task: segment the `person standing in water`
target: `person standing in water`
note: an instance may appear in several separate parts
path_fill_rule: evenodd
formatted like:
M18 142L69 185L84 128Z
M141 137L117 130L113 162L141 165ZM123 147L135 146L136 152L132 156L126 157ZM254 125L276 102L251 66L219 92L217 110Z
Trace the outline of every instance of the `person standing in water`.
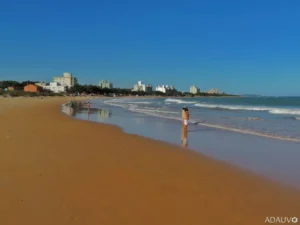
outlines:
M183 147L188 147L187 136L187 132L188 126L189 114L188 109L186 106L182 108L182 122L181 139L181 143Z
M186 126L187 128L188 124L189 116L188 108L186 106L182 108L182 122L183 126Z
M90 107L91 103L89 102L87 102L88 110L90 110Z
M84 103L87 104L88 110L89 112L90 110L90 108L92 103L88 102Z

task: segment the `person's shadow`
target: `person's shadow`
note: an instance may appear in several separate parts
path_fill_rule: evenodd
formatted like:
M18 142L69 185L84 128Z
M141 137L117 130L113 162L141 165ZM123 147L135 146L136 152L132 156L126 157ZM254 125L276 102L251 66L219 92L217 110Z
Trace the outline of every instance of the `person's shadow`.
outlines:
M187 132L188 128L188 127L184 125L182 125L181 132L181 143L183 147L188 147L188 141L187 137L188 131Z

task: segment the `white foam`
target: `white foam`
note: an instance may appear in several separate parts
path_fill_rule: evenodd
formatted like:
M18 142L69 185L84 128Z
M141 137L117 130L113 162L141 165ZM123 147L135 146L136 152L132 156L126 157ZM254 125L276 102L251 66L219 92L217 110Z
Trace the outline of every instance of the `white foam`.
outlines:
M192 101L186 101L178 99L166 99L165 102L171 102L181 104L194 104L198 102Z
M252 135L269 138L277 139L295 142L300 142L300 139L291 137L280 136L275 134L265 133L249 130L244 129L240 129L228 126L212 124L201 122L201 124L197 124L197 121L195 120L190 120L191 125L192 124L196 124L202 126L218 129L230 131L239 133ZM145 114L150 115L161 118L170 119L181 121L181 118L179 117L175 117L159 114L152 112L150 112L143 110L135 108L131 108L128 110Z
M270 138L283 140L296 142L300 142L300 139L292 137L285 136L281 136L274 134L259 132L251 130L241 129L224 125L211 124L204 122L199 123L195 120L190 120L190 123L208 127L236 132L246 134ZM152 110L139 108L136 104L129 104L126 102L122 101L123 104L118 104L118 102L110 100L104 102L110 105L117 106L128 109L133 112L137 112L161 118L170 119L181 121L181 116L172 116L173 113L179 114L176 112L172 112L155 109ZM214 108L221 108L221 106L225 109L246 110L267 111L271 113L272 108L262 107L232 106L218 105L203 104L199 103L201 104L196 104L196 106L203 107ZM290 112L298 112L287 109L282 111L274 111L272 112L286 114ZM177 102L181 102L180 100L174 99L175 100L170 99L169 101ZM296 119L300 119L300 117L295 117ZM184 102L187 104L187 101ZM277 110L279 109L274 109ZM299 112L300 114L300 109Z
M153 115L160 116L155 113L173 114L179 114L179 112L173 112L165 110L160 110L155 108L149 107L140 108L139 109L138 104L142 102L131 102L123 101L125 100L120 101L116 99L117 100L112 100L104 101L104 103L110 105L120 107L127 109L131 111L143 113L151 113L151 115ZM149 104L152 102L143 102L141 103L144 104Z
M127 102L125 103L136 104L151 104L151 102L147 102L137 101L135 102Z
M157 113L172 114L176 114L180 115L180 112L174 112L161 110L155 109L140 109L134 108L135 110L143 113L143 112L147 113L146 112L153 113ZM158 114L157 116L159 116Z
M300 115L300 109L273 109L269 111L270 113L275 114L285 114L296 115Z
M209 108L221 109L236 110L240 110L259 111L266 111L272 114L295 115L300 115L300 109L290 109L276 108L268 107L250 106L231 105L212 104L208 104L198 103L194 105L198 107Z
M268 107L259 107L247 106L231 105L212 104L208 104L198 103L194 105L196 106L206 108L214 108L235 110L243 110L260 111L268 111L272 109Z
M103 101L103 103L113 106L115 106L123 108L127 108L125 104L121 104L119 103L123 103L125 102L117 99L113 99L115 100L111 100Z

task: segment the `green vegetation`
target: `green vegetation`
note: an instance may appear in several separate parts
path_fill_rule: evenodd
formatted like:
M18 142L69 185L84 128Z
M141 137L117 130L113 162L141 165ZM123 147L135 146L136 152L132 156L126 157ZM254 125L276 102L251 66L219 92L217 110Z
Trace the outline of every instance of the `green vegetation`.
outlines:
M5 81L0 81L0 89L4 89L10 87L14 87L14 90L23 90L25 85L38 83L38 81L26 81L20 82L9 80Z
M103 89L98 86L94 85L81 85L77 83L71 88L67 90L68 95L69 94L78 94L84 93L88 95L91 94L99 95L112 96L114 95L119 96L127 96L131 95L136 96L136 95L141 96L165 96L186 97L190 97L207 96L214 97L235 96L224 93L220 94L210 94L203 92L200 93L196 95L187 92L183 92L183 93L176 90L169 91L168 93L164 93L156 91L148 92L138 91L140 92L132 91L129 89L115 88L109 89L105 88Z
M121 88L111 88L113 89L103 88L103 89L98 86L94 85L81 85L77 84L73 87L68 89L67 92L69 94L80 94L84 93L88 95L89 94L101 95L110 96L114 95L119 96L139 95L140 96L150 96L148 95L155 96L182 96L182 92L173 91L167 94L160 92L152 91L154 92L148 92L138 91L140 92L131 91L131 89Z

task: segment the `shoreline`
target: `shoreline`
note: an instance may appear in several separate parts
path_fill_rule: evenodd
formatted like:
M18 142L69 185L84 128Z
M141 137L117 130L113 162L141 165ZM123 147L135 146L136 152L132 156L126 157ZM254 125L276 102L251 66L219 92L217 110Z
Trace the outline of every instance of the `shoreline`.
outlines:
M121 129L125 133L148 138L152 140L170 144L170 145L187 149L202 155L203 154L216 160L229 163L229 164L245 170L259 176L263 176L267 179L298 189L300 188L300 181L299 177L291 168L295 170L300 169L295 159L300 156L296 153L299 146L297 142L286 141L276 138L270 139L260 135L251 135L239 132L215 128L207 128L198 124L195 126L191 126L186 136L188 147L179 142L179 134L183 139L182 127L178 124L178 120L167 118L154 116L142 113L137 113L118 107L107 105L102 100L98 101L90 101L97 106L91 107L90 113L86 107L79 107L70 118L101 124L107 124L115 126ZM222 146L214 143L214 140L221 140L226 143ZM62 112L70 116L66 106ZM247 146L247 143L253 143L254 150ZM103 111L106 111L106 116L99 116ZM273 157L273 161L268 163L268 157ZM158 122L162 127L159 129L155 127ZM280 149L287 149L284 152ZM263 159L267 161L263 164ZM285 167L280 170L280 166ZM272 151L267 150L272 148Z
M191 125L196 125L223 130L238 133L243 134L250 135L267 138L272 139L285 141L299 143L300 141L300 139L299 138L289 137L284 137L279 135L271 134L260 133L260 132L249 130L243 129L245 130L229 127L228 127L216 124L211 124L205 122L205 121L203 122L190 122ZM175 120L174 118L164 117L163 116L159 117L151 114L151 113L142 112L138 112L146 115L155 116L153 117ZM143 99L142 96L141 99ZM177 119L180 120L180 119L181 118Z
M300 192L299 188L297 187L290 186L277 180L272 179L263 175L253 172L249 170L225 161L218 159L212 157L198 152L194 149L187 147L183 147L177 144L169 142L165 140L160 140L134 133L127 132L119 125L107 123L98 122L75 117L71 116L66 113L61 111L61 113L73 120L77 120L82 121L89 123L99 124L100 125L111 126L117 129L120 129L124 134L136 136L136 137L160 143L164 145L168 145L173 148L178 148L184 151L188 150L190 153L203 156L224 165L240 171L262 179L266 181L270 182L283 187L284 188L290 188ZM197 125L205 127L209 127L213 128L217 130L222 130L244 135L248 135L256 137L264 138L268 138L281 141L285 141L293 143L297 143L300 142L300 139L290 138L283 138L275 136L267 135L263 135L259 133L248 131L241 132L241 130L234 131L237 129L228 128L216 125L208 124L204 124L202 123ZM150 98L143 96L134 97L136 96L131 97L125 96L122 98L134 99L132 98L146 99ZM155 118L161 119L174 120L173 119L161 117L157 117L150 114L145 113L141 113L149 116L153 116ZM112 99L109 97L97 98L101 100L106 99ZM169 98L167 97L154 97L157 98ZM91 101L96 99L85 99ZM82 109L88 109L83 107ZM119 97L114 98L118 99ZM178 97L181 98L183 97Z
M126 134L119 129L111 125L91 123L71 118L60 111L60 106L65 103L66 98L55 98L49 99L29 99L22 101L14 100L12 108L3 108L11 103L0 101L0 118L3 125L0 129L2 148L0 152L0 160L3 194L0 208L4 215L0 217L1 224L39 225L44 224L129 224L133 225L150 224L196 225L201 224L241 224L245 225L264 224L266 216L299 216L300 202L300 192L293 189L287 188L205 156L170 145L134 135ZM90 98L80 100L92 100Z

